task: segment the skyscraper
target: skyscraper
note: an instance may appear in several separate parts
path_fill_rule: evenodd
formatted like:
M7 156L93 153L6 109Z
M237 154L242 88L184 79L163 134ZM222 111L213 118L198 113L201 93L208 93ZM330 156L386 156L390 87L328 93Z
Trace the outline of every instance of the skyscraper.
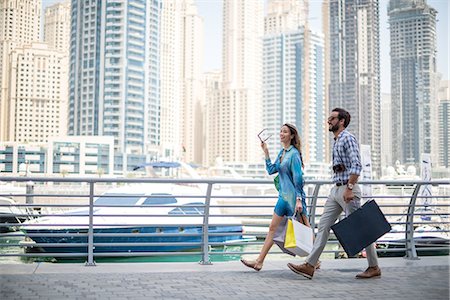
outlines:
M264 27L264 31L265 35L284 32L291 30L296 30L301 26L305 26L307 22L308 17L309 5L309 0L269 0L267 6L267 15L265 16Z
M391 80L392 114L392 123L393 159L405 163L419 164L422 153L431 153L433 162L437 162L437 118L436 71L436 17L437 11L428 5L425 0L396 0L389 2L388 10L390 30Z
M41 0L18 0L14 1L6 0L0 0L0 91L0 141L11 141L14 137L10 135L11 130L10 125L14 120L10 119L10 110L11 108L8 96L10 84L9 79L10 70L9 68L10 54L13 49L20 46L34 42L39 41L41 9Z
M189 162L202 163L202 114L201 107L204 95L202 82L203 56L203 21L197 13L197 9L193 0L168 0L163 2L161 24L161 63L160 67L161 75L161 128L160 132L161 140L161 153L163 157L179 159Z
M329 108L341 107L349 111L352 118L348 129L357 137L359 143L371 145L372 163L372 170L380 175L381 171L380 166L380 88L379 31L379 7L378 0L329 0L329 25L328 29L330 56Z
M318 162L323 163L325 159L325 122L324 91L324 57L323 36L312 32L303 26L295 30L284 33L265 35L263 43L263 127L276 137L267 141L273 158L279 149L278 135L280 126L286 122L295 124L298 129L303 142L302 149L303 158L305 162Z
M263 1L234 0L236 1L223 1L223 81L222 89L212 99L208 99L208 120L217 120L217 126L208 126L207 141L207 150L211 165L216 157L222 157L224 162L251 162L260 161L261 151L258 140L256 136L262 128L261 116L262 44L262 39L264 27Z
M67 53L50 48L44 43L32 43L19 47L14 47L9 56L9 72L7 78L10 84L6 94L6 98L9 104L9 137L11 141L22 142L47 142L50 136L60 136L66 134L67 108Z
M67 0L64 2L57 3L45 9L44 22L44 42L48 43L49 47L53 49L57 49L64 52L68 53L70 45L70 2L71 1Z
M159 46L158 33L161 4L159 0L147 1L143 0L94 1L86 0L72 0L71 15L70 73L69 94L69 135L101 135L114 136L115 148L116 153L138 155L144 154L144 149L150 136L160 128L151 128L160 124L153 119L159 113L159 98L157 85L158 69L154 64L158 61Z
M439 126L439 139L438 137L439 145L439 165L445 167L450 168L450 80L441 81L439 92L439 106L438 110L439 118L438 116Z

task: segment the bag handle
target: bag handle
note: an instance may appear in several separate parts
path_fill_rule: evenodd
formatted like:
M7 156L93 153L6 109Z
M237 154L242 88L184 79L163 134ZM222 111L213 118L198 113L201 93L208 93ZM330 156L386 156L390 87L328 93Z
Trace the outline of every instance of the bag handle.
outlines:
M304 221L302 216L304 215L301 211L299 214L298 210L297 212L293 212L295 213L291 216L292 219L296 219L297 220L304 225L306 225L305 221ZM298 215L298 218L295 217Z

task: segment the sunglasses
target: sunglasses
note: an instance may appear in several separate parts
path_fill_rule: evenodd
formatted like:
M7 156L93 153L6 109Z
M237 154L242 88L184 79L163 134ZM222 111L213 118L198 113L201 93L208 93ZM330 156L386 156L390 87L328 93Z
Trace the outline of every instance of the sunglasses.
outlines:
M257 135L261 142L262 143L263 143L269 139L272 135L273 134L268 134L268 133L267 129L264 129Z

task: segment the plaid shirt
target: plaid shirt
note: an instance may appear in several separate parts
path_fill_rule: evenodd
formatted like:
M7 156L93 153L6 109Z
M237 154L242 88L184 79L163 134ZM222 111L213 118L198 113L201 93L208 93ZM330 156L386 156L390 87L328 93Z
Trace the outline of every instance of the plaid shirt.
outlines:
M355 137L355 136L350 133L346 130L343 130L338 136L335 140L333 147L333 166L339 165L341 164L345 165L345 172L333 172L333 182L337 183L344 182L349 180L350 175L354 174L359 176L361 172L362 168L361 160L359 150L359 146Z

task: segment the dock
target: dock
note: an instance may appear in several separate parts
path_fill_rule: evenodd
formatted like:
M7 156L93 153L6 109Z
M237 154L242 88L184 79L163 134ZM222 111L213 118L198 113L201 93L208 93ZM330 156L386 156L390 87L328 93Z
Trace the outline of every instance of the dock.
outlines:
M239 261L217 262L207 266L194 263L102 263L95 266L88 266L78 263L64 263L0 264L0 299L6 299L144 299L314 299L372 299L431 299L436 300L449 299L449 256L436 256L434 257L422 257L418 260L409 260L402 258L379 258L382 274L381 278L363 280L354 278L356 274L367 267L366 259L323 260L321 269L316 271L313 279L309 280L294 273L287 268L286 262L302 263L302 259L282 260L267 260L262 270L258 272L245 267Z

